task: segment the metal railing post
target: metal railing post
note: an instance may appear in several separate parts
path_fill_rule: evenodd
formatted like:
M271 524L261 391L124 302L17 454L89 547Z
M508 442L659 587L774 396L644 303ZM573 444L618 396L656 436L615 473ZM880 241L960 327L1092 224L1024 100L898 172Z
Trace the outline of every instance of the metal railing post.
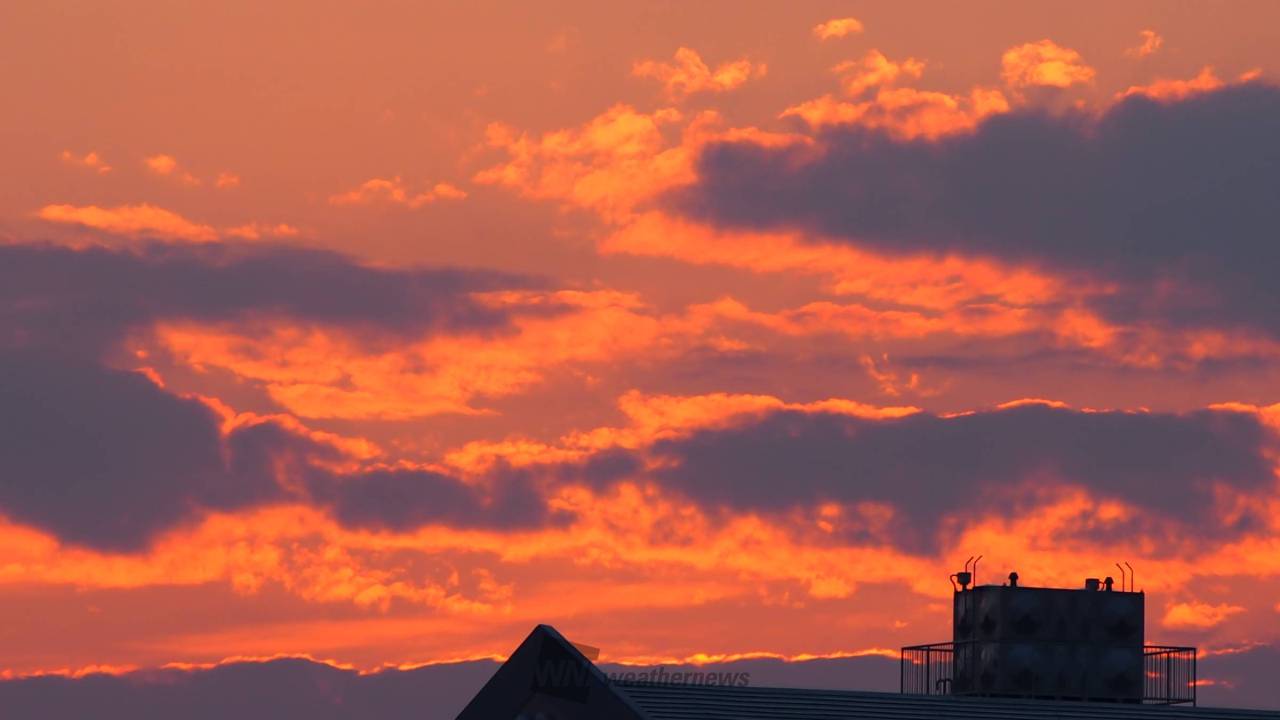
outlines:
M1198 679L1198 671L1197 664L1198 660L1196 651L1192 649L1191 656L1192 679L1191 688L1191 702L1193 707L1195 707L1197 703Z

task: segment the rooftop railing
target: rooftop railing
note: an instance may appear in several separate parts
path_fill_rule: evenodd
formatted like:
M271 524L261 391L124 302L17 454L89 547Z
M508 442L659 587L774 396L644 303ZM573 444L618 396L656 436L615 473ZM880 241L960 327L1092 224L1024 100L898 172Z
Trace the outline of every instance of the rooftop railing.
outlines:
M902 647L900 657L900 690L901 694L924 695L947 695L954 694L952 685L955 661L954 643L948 642Z
M900 656L900 693L916 695L957 695L964 696L995 695L1044 699L1115 700L1111 698L1092 698L1080 695L1029 693L990 693L978 687L976 675L979 644L975 642L961 643L946 642L903 647ZM1143 648L1143 684L1141 702L1147 704L1195 704L1197 681L1196 647L1149 645ZM1129 702L1138 702L1136 697Z
M1176 704L1189 703L1195 706L1196 700L1197 676L1196 648L1190 647L1149 645L1144 647L1144 702L1154 704Z

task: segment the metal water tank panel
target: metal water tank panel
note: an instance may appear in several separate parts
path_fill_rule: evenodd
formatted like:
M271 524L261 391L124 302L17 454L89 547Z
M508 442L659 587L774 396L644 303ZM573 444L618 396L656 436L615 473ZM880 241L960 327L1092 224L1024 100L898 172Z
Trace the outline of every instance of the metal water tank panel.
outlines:
M1082 603L1084 593L1074 592L1050 591L1047 596L1047 620L1044 639L1056 642L1077 642L1087 634L1087 626L1082 613Z
M1132 593L1100 592L1091 594L1095 609L1093 619L1096 624L1092 627L1091 639L1099 644L1112 645L1141 646L1143 641L1144 619L1143 595Z
M1004 618L1001 640L1048 640L1050 624L1049 616L1052 593L1047 593L1029 588L1010 588L1005 590Z
M978 682L980 667L980 658L977 644L973 642L965 642L954 645L953 664L953 675L951 692L955 694L971 694L979 691Z
M975 639L976 623L976 604L974 600L975 594L971 591L955 592L953 602L953 642L967 642Z
M998 643L990 642L977 642L975 646L974 658L975 670L975 686L979 692L990 694L1001 691L1002 679L1001 647Z
M983 587L974 590L976 605L975 619L976 623L974 634L975 639L986 641L999 640L1005 633L1005 621L1004 594L1000 587Z
M1143 692L1143 649L1139 647L1095 647L1092 660L1094 666L1089 674L1087 691L1090 698L1137 702L1141 701Z

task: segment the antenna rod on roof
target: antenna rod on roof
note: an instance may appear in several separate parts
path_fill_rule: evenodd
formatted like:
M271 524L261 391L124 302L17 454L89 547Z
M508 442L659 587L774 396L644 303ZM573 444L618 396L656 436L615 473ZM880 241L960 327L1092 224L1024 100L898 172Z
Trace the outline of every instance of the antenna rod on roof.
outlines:
M977 567L978 563L983 557L983 555L979 555L974 561L972 570L973 576L973 584L976 589L977 586Z
M1118 562L1114 564L1121 571L1121 591L1126 591L1126 575L1124 567Z
M1136 574L1131 565L1125 560L1125 564L1129 569L1130 583L1131 591L1136 587L1134 581Z

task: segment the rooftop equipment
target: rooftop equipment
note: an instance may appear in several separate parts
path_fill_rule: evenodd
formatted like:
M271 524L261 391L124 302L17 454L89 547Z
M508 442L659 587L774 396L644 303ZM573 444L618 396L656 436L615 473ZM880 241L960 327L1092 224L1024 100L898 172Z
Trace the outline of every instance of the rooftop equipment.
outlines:
M1082 590L1020 586L1018 573L1010 573L1008 585L970 585L972 557L963 571L951 576L953 588L953 642L901 648L901 692L907 694L1036 698L1128 703L1195 704L1196 648L1144 645L1145 594L1132 588L1133 569L1121 570L1119 589L1112 577L1086 579Z

